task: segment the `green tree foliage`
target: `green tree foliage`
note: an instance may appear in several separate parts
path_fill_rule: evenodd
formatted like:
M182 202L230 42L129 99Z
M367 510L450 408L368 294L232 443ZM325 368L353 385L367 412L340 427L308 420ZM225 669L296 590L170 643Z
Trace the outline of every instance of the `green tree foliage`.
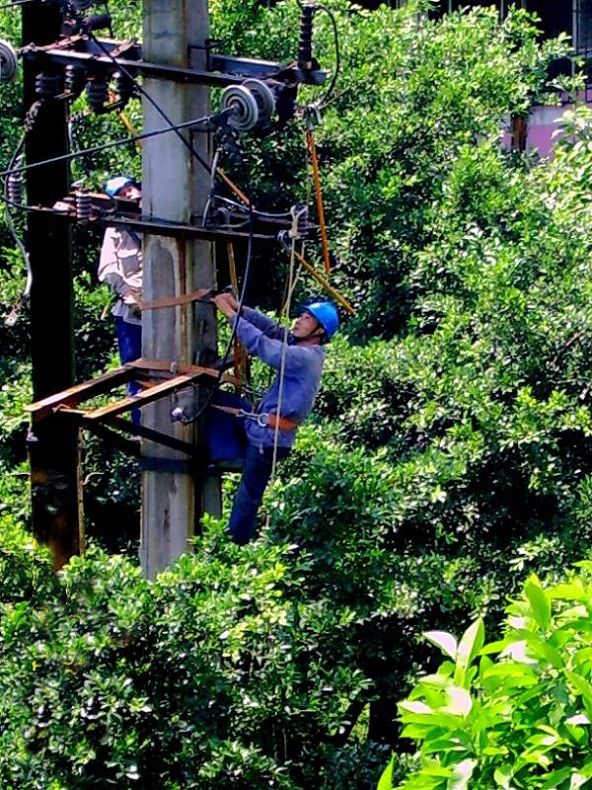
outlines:
M591 592L590 561L577 563L583 570L557 585L543 587L535 575L527 580L521 597L508 606L503 639L484 645L483 621L476 621L457 643L452 634L436 631L423 635L442 650L447 659L434 674L421 676L408 698L399 705L404 736L420 743L420 761L417 769L399 786L400 790L494 790L570 790L588 785L592 774L589 735L592 701L590 650Z
M341 785L326 773L325 760L335 754L348 707L368 688L368 680L355 664L356 644L346 638L351 622L326 599L297 601L301 570L290 558L291 548L278 546L237 549L217 528L212 527L195 556L187 556L152 585L141 578L138 568L123 558L90 551L84 559L72 561L43 602L24 593L0 608L0 783L6 788L90 787L199 788L272 786L286 788L313 787L323 774L329 788ZM21 584L32 584L26 573Z

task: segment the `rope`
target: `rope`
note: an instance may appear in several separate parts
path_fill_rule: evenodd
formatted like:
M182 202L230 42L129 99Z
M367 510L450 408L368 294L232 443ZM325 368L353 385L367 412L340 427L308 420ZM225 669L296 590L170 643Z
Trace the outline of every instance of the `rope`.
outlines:
M240 343L237 337L235 337L233 347L234 371L236 377L240 380L241 384L246 383L248 376L248 359L246 351ZM227 253L229 265L230 282L235 294L238 294L238 281L233 242L227 242Z
M291 234L292 238L288 285L288 296L286 302L287 313L289 316L291 305L291 300L295 284L294 279L295 275L296 251L296 245L298 238L298 221L301 215L307 209L305 208L298 211L293 211L292 217L293 217ZM281 414L288 343L288 327L285 325L282 347L279 376L278 403L276 413L279 417ZM277 464L277 455L279 439L279 426L277 422L274 431L274 437L272 463L272 468L270 478L272 485L275 479Z

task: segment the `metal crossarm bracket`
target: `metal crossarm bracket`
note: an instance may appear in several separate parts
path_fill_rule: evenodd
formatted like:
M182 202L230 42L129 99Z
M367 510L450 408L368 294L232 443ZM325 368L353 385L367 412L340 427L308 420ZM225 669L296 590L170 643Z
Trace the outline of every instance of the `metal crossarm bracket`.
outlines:
M182 237L200 239L214 242L224 238L228 240L237 240L277 243L278 237L277 231L269 233L241 231L228 228L206 227L199 225L176 223L156 218L141 218L136 216L101 214L89 218L88 223L128 228L135 231L170 237ZM52 214L67 221L77 222L73 204L71 212L57 211L49 207L37 206L28 206L28 212ZM63 202L70 201L67 196ZM266 221L271 225L276 222ZM277 224L286 225L278 221Z
M35 60L39 66L77 64L95 72L115 73L121 66L132 75L163 79L178 82L218 87L241 84L245 78L270 79L296 84L303 83L321 85L326 81L326 73L319 69L305 70L296 64L287 66L276 62L248 58L232 57L209 53L210 70L206 71L142 61L142 44L131 42L127 44L110 40L100 40L103 50L90 39L77 35L48 46L29 45L19 51L22 58ZM104 53L106 49L112 57ZM117 58L116 64L112 58Z

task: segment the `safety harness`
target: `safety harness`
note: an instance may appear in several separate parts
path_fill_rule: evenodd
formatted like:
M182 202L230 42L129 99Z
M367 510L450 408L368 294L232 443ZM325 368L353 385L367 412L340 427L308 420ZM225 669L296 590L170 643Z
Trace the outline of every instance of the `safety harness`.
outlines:
M284 431L291 431L296 429L299 425L298 421L275 414L263 412L251 412L235 407L225 406L217 404L211 404L211 407L235 416L253 421L259 426L264 428L269 427L275 430Z

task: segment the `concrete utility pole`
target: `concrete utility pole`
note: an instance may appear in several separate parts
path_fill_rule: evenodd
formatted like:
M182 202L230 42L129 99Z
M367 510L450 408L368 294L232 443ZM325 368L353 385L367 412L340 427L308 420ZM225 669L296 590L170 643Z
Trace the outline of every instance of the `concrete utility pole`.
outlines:
M145 575L152 578L189 548L189 541L202 512L218 513L220 509L220 479L199 480L186 462L187 456L145 440L142 447L142 528L140 556ZM143 151L143 189L142 212L145 219L156 218L188 224L201 215L209 192L209 175L174 132L145 141ZM180 67L206 68L206 44L209 34L208 0L144 0L143 58L147 61ZM212 243L144 234L144 301L179 295L215 285L215 263ZM215 311L209 305L199 304L146 311L143 315L143 357L179 363L199 362L207 351L216 352ZM174 124L203 116L209 113L208 87L147 78L144 83L146 91ZM170 399L143 409L142 424L165 433L172 433ZM193 134L184 130L184 134L205 161L210 161L209 135L199 131ZM143 101L145 131L163 127L163 118L145 97ZM175 436L193 442L195 428L175 423Z
M27 244L33 276L30 298L31 316L31 344L34 399L39 400L74 383L73 304L70 237L68 225L50 214L33 214L28 215ZM57 416L33 426L34 436L29 444L31 471L33 531L39 541L49 545L57 569L82 549L83 540L78 438L78 428L71 423L63 424ZM36 118L27 136L25 148L27 162L31 163L68 153L67 106L65 102L49 100L38 104ZM61 162L30 170L27 176L28 203L50 206L68 192L69 168L67 163ZM34 3L22 6L22 43L50 44L59 37L62 19L59 5ZM35 89L36 65L24 61L24 107L29 108L39 99Z

